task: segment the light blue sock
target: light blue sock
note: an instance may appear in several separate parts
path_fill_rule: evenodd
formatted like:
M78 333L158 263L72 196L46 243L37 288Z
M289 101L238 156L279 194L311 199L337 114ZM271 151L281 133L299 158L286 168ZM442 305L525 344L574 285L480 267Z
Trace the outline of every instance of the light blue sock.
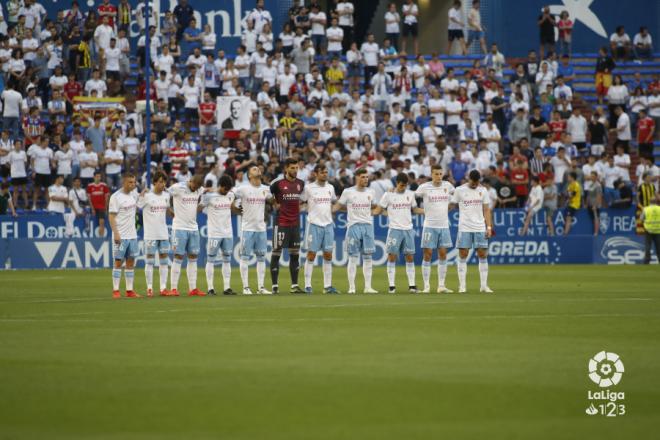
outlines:
M122 270L121 268L117 269L115 267L112 272L113 291L118 291L120 283Z

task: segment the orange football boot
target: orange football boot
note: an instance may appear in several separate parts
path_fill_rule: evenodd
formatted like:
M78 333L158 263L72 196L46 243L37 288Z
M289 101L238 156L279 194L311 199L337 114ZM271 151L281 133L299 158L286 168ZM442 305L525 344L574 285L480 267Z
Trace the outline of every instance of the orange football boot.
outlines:
M138 294L134 291L130 290L128 291L126 291L126 297L129 298L139 298L142 296Z
M205 296L206 294L205 292L198 290L200 289L195 288L189 292L188 296Z

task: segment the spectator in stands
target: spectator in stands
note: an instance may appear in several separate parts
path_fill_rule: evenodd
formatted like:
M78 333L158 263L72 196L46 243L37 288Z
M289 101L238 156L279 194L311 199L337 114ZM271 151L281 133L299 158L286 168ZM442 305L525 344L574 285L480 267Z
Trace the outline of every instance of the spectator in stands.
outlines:
M657 86L652 88L651 93L647 98L648 108L648 113L649 117L653 119L656 127L660 126L660 82ZM656 129L655 132L655 140L660 140L660 130Z
M616 124L617 116L615 111L617 107L621 107L625 113L627 103L629 98L629 92L627 87L623 82L621 75L616 75L612 85L608 90L607 94L608 102L608 106L610 114L610 126L615 126Z
M573 22L570 18L568 11L563 10L560 14L560 18L557 23L558 33L558 44L559 48L558 51L561 56L566 56L570 57L571 53L572 33L573 26Z
M617 26L615 31L610 37L610 47L612 55L615 61L620 60L618 59L626 60L630 58L631 48L631 39L625 31L624 26L619 25L621 26Z
M622 179L619 179L614 182L614 184L618 192L618 198L611 203L610 208L621 209L626 209L631 207L633 202L633 195L631 186L626 182Z
M637 203L639 208L643 208L650 205L651 201L654 200L657 192L655 187L654 180L657 181L658 173L658 167L654 165L651 165L651 161L647 158L642 158L642 162L638 167L638 171L641 166L643 172L638 173L639 179L637 191Z
M408 39L409 35L413 40L413 52L415 55L419 54L419 45L418 41L419 23L418 25L419 8L414 0L406 0L406 3L402 6L403 24L401 52L406 52Z
M541 60L545 59L545 55L553 51L555 47L555 29L556 23L555 19L551 13L548 5L543 8L542 14L538 17L537 22L540 32L540 47L539 52Z
M516 117L511 121L508 132L508 137L511 144L513 145L518 144L521 139L525 139L530 142L531 135L531 131L529 121L525 117L525 112L523 108L519 108L516 113Z
M183 36L184 32L189 26L193 19L194 11L192 7L188 4L188 0L179 0L177 5L173 10L173 14L176 19L176 23L177 27L176 36L177 40L181 40Z
M385 29L386 37L391 43L394 48L398 50L399 46L399 42L400 28L401 18L398 12L396 3L392 2L388 4L388 9L384 16L385 22Z
M634 36L633 43L633 49L635 58L640 59L648 59L652 58L653 52L653 47L652 38L648 31L647 27L641 26L639 32Z
M603 202L603 190L599 178L598 172L594 170L589 175L585 175L585 182L584 186L585 196L585 204L593 224L593 235L597 236L600 228L600 212Z
M621 146L627 154L629 150L629 145L632 138L631 134L631 130L630 119L621 106L617 106L614 110L615 116L617 117L614 128L610 128L610 132L616 135L615 147Z
M105 225L108 203L110 195L110 191L107 185L102 180L102 173L99 171L94 172L93 182L85 187L90 202L91 214L98 220L98 237L103 238L105 237Z
M603 103L603 98L608 94L608 90L612 83L612 71L616 66L613 58L609 56L606 47L601 47L599 50L599 55L596 62L595 79L596 91L599 105Z
M656 128L655 122L652 118L648 117L646 109L642 108L639 111L639 116L637 124L637 142L639 155L643 157L652 157L653 155L654 146L653 141Z
M466 45L468 49L474 40L479 42L481 52L485 54L487 52L485 38L485 26L481 25L480 4L479 0L472 0L472 6L468 14L468 18L467 22L468 28L468 36Z
M447 54L452 54L452 46L455 41L459 43L462 56L467 54L467 49L465 41L463 29L465 25L461 7L462 7L460 0L455 0L448 12L448 39Z
M342 51L347 51L354 39L354 6L351 0L340 0L336 6L335 13L338 18L338 23L343 31L344 38L342 43Z
M0 185L0 215L6 215L8 211L10 212L13 217L17 217L17 215L11 195L9 191L10 186L9 182L3 181Z
M565 219L564 236L569 235L572 225L573 218L577 215L577 213L581 206L582 200L582 188L577 180L577 176L575 172L569 172L567 175L567 184L568 204L566 210Z

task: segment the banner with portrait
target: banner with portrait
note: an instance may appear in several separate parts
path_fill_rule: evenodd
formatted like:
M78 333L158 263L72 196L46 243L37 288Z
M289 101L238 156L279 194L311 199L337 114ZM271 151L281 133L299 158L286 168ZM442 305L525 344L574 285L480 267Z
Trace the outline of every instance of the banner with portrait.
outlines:
M251 115L250 102L249 98L244 96L221 96L217 98L217 128L224 131L245 130L250 130Z

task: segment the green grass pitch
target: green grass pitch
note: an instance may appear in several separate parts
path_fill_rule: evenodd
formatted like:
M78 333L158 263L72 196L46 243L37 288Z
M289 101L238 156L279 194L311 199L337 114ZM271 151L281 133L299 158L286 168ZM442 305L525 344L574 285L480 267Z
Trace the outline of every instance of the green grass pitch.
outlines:
M456 439L541 439L652 438L660 420L660 277L657 266L490 266L490 284L496 295L478 294L477 266L469 265L468 294L386 294L387 277L384 268L374 269L374 285L382 294L251 297L111 299L110 271L1 271L0 278L0 439ZM587 376L588 359L601 350L617 352L625 364L623 379L612 390L625 392L626 415L613 418L586 415L587 392L599 389ZM334 268L335 286L346 292L345 268ZM450 266L447 286L456 289L456 269ZM405 293L405 274L402 266L397 267L399 286ZM136 271L137 291L144 293L143 271ZM288 269L281 270L282 288L288 291ZM316 293L320 291L321 269L315 268ZM233 288L240 288L239 271L233 271ZM205 287L203 270L199 272L200 287ZM358 269L358 292L362 286L362 273ZM218 268L215 286L222 286ZM181 287L187 284L182 272Z

